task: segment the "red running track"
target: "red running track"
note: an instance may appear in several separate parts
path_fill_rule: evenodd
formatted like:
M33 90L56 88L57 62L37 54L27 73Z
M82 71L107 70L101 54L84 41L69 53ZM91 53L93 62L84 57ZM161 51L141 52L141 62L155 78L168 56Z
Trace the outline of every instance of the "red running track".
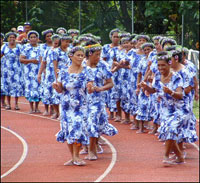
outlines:
M108 174L101 180L104 182L199 182L199 152L197 148L199 147L199 142L195 142L196 146L190 144L186 144L186 150L187 154L186 163L182 165L173 165L169 167L163 167L162 160L164 152L164 147L162 142L159 142L156 136L148 134L136 134L135 131L129 129L129 125L122 124L110 121L118 130L120 133L112 137L103 136L115 147L117 154L117 158L116 162L112 159L113 155L112 154L113 150L107 145L103 145L104 153L99 155L99 159L96 161L90 161L86 160L87 165L83 167L71 166L64 166L63 163L70 159L70 154L66 143L60 143L56 141L55 135L60 129L59 121L55 120L50 120L49 117L41 118L44 116L38 114L33 116L28 114L29 106L24 98L19 98L20 103L19 106L21 110L17 111L11 110L12 111L1 110L1 126L5 127L19 134L26 142L28 146L28 153L21 165L20 165L8 175L2 178L2 182L93 182L99 180L104 174L110 164L115 165L108 172ZM15 165L19 160L24 150L21 141L13 134L1 128L1 176ZM199 136L199 121L197 124L197 131ZM39 105L42 112L44 108L42 104ZM80 156L84 158L85 154Z

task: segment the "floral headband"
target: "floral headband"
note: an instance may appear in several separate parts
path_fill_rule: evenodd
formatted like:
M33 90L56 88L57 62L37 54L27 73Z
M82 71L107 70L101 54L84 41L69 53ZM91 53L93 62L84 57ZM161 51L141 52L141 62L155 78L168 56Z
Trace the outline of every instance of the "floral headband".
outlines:
M11 35L15 35L13 36L17 37L17 34L14 32L10 32L6 33L5 37L7 38ZM1 37L2 37L2 36L1 35Z
M28 35L28 39L29 39L31 34L35 34L39 39L39 33L37 32L38 31L33 30L29 31L27 37Z
M61 38L61 40L72 40L72 37L67 34L63 34Z
M150 37L147 35L138 35L134 38L138 40L137 41L142 38L147 39L145 40L150 41Z
M54 41L56 39L61 39L61 36L57 34L53 34L51 37L52 41Z
M82 36L77 39L80 41L91 41L93 39L90 37Z
M154 41L155 40L159 40L163 37L161 36L155 36L151 39Z
M99 44L88 45L83 48L87 51L89 50L90 51L95 51L103 49L102 48L102 46L98 43Z
M144 49L146 47L151 47L152 49L155 48L154 44L152 43L146 43L142 44L141 48Z
M123 32L119 33L119 36L120 38L129 37L131 36L131 34L127 32Z
M163 48L166 43L170 43L172 45L177 45L176 41L170 38L165 38L164 40L163 38L161 45L162 43L162 46Z
M79 51L83 51L84 52L85 51L83 47L81 46L75 46L77 47L72 47L74 48L70 49L68 54L69 56L73 56L75 52Z
M69 29L68 32L68 34L73 34L71 33L78 34L79 34L79 30L75 29Z
M122 44L124 44L124 42L129 41L130 41L130 37L123 37L120 42Z
M61 27L60 27L58 29L57 27L56 33L59 33L60 30L63 30L66 34L67 32L67 30L65 28Z
M49 33L52 33L53 35L53 29L52 28L42 31L42 35L44 36Z
M160 60L166 60L171 59L171 56L167 54L168 55L157 56L157 60L159 61Z

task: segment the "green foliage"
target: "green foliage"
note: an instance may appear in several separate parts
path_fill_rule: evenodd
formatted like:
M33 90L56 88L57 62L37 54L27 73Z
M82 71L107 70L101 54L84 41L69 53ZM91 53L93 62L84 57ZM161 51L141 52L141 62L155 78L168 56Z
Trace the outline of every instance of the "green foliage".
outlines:
M195 44L199 39L199 1L134 1L134 32L138 34L142 33L149 34L165 34L177 37L177 42L180 44L181 33L182 29L182 14L184 14L184 46L195 49ZM125 31L132 32L132 1L81 1L81 33L90 32L101 37L104 43L102 44L110 42L108 34L109 34L110 30L117 27ZM59 27L65 27L67 30L71 28L79 29L79 1L27 1L28 19L32 24L33 29L37 30L39 33L48 28L52 28L55 30ZM3 0L1 2L1 31L5 33L9 31L12 27L16 27L23 24L26 20L26 10L25 5L26 1L7 1Z

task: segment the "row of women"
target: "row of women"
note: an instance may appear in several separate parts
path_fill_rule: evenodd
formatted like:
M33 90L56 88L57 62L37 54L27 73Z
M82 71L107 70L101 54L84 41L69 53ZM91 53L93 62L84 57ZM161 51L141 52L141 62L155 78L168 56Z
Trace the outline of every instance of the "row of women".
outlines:
M107 92L107 105L110 111L110 118L113 118L113 112L116 112L115 122L130 123L130 114L134 119L133 124L131 124L131 129L137 129L137 133L145 133L144 125L153 120L154 127L150 134L156 134L161 141L165 141L165 153L163 163L167 165L172 164L179 164L185 162L186 153L184 149L183 143L192 143L198 140L196 132L196 119L193 113L193 103L194 97L197 101L199 98L198 81L196 77L197 70L193 63L187 59L188 49L178 45L174 39L166 37L157 36L153 37L153 43L151 43L148 35L137 35L132 41L130 36L126 34L120 41L120 45L117 44L121 36L120 31L118 29L111 31L110 36L112 40L111 44L104 45L102 52L102 58L109 63L113 75L114 87ZM121 108L125 114L125 120L122 121ZM136 48L131 48L131 43L136 42ZM169 156L171 152L176 153L172 156Z
M149 36L145 35L131 35L128 33L123 33L118 29L113 29L109 35L112 42L101 47L99 43L99 38L92 35L93 34L82 35L75 39L74 35L67 35L65 29L61 28L63 30L62 35L54 34L52 29L45 30L41 33L46 38L46 43L39 45L37 43L39 36L37 32L32 30L28 34L29 43L25 45L15 44L16 35L13 33L7 33L8 43L4 44L1 48L2 63L1 92L8 97L6 109L10 109L10 96L15 97L16 104L15 109L19 109L17 101L19 96L24 95L30 104L30 113L39 112L38 105L41 99L45 106L44 115L48 115L48 105L52 106L54 110L52 118L58 118L60 112L61 130L57 136L57 140L62 142L67 141L73 159L65 163L65 165L85 165L85 162L79 158L80 145L89 145L88 155L86 159L93 160L97 160L97 142L101 134L114 135L118 132L115 127L108 123L108 119L105 106L110 110L110 119L114 119L115 122L130 123L130 115L134 119L131 129L138 129L137 133L144 133L145 124L153 120L154 128L150 133L158 133L161 140L165 141L165 154L163 163L168 164L184 163L184 157L183 142L190 143L197 141L196 128L196 119L192 111L193 99L198 99L198 86L196 76L196 69L194 65L186 59L188 49L176 45L176 41L170 38L158 36L153 38L154 44L150 42ZM169 157L170 151L175 153L174 157ZM122 122L122 110L125 115L125 120ZM77 31L71 32L77 35ZM62 105L59 112L59 104Z

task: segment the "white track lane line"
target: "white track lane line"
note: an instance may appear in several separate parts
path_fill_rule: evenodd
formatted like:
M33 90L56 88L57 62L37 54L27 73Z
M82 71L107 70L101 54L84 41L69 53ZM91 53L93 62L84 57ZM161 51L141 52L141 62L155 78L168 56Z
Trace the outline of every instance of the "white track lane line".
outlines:
M105 171L99 178L94 181L95 182L100 182L107 176L114 166L116 162L117 158L117 152L113 145L105 138L101 136L101 137L109 146L112 152L112 158L111 162L108 167Z
M22 164L26 157L28 152L28 146L25 140L19 135L15 132L5 127L1 126L2 129L6 130L14 135L22 142L23 146L23 152L19 161L10 169L2 175L1 174L1 179L6 176L12 172L16 169Z
M105 141L108 145L110 148L112 152L112 158L111 162L108 167L102 175L93 182L101 182L103 178L105 178L107 176L114 166L116 162L117 158L117 154L116 150L112 144L105 138L101 136L104 141L105 139ZM2 110L10 112L12 112L16 113L29 115L38 117L51 120L53 121L60 122L57 120L46 117L32 114L25 113L25 112L16 111L1 109Z

